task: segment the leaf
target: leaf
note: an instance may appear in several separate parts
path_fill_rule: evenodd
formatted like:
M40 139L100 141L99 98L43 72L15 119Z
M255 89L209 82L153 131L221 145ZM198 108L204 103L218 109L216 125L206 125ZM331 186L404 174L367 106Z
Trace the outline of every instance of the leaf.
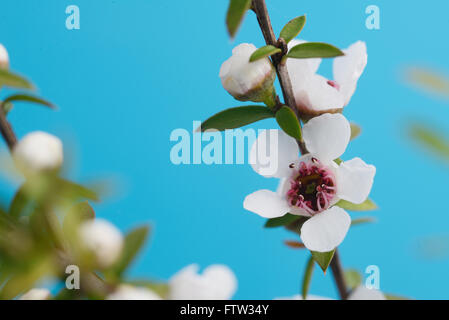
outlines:
M209 129L215 129L219 131L223 131L227 129L232 129L241 127L261 120L274 117L274 113L268 108L264 106L242 106L225 110L214 115L205 121L197 130L205 131Z
M287 55L288 58L304 59L311 58L329 58L341 56L345 55L341 50L329 44L324 43L312 42L308 42L301 44L297 45L290 49Z
M0 68L0 87L3 86L11 87L13 88L28 89L32 90L34 88L33 84L23 77L13 73L7 70L3 69Z
M3 110L6 116L13 108L13 104L9 102L3 102L2 104L1 102L1 107Z
M311 251L313 259L319 265L323 271L325 273L331 262L333 257L336 250L335 248L333 251L327 252L324 253L320 252Z
M449 97L449 79L445 76L441 74L437 71L427 69L420 67L413 67L406 70L406 77L408 81L414 85L431 93L437 94L447 98Z
M270 45L266 45L256 50L251 56L249 61L252 62L256 61L260 59L265 58L269 56L273 55L277 53L282 52L282 50L274 46Z
M282 106L276 114L276 119L279 125L285 133L297 140L302 140L301 128L298 119L295 114L290 108L286 106Z
M66 196L70 196L71 198L76 199L82 200L86 199L94 201L98 201L99 199L97 193L79 184L70 181L65 179L60 178L57 182L59 183L59 188L61 188L61 191L65 192Z
M308 261L306 267L306 268L303 279L302 286L302 297L304 301L305 299L306 301L309 290L312 277L315 265L314 259L312 255Z
M340 200L336 205L346 210L353 211L371 211L376 210L379 208L378 207L372 200L368 199L366 201L360 204L355 204L345 200Z
M289 247L289 248L296 249L304 249L305 247L306 246L302 243L297 241L291 240L286 240L288 241L284 241L285 245Z
M230 4L227 12L226 21L228 32L232 38L234 38L245 15L246 11L250 9L251 5L251 0L230 0Z
M119 278L134 259L144 244L148 236L150 230L150 226L143 226L135 229L128 233L125 238L124 245L121 256L117 262L113 267L114 272Z
M385 293L384 294L385 298L388 300L411 300L410 298L396 295Z
M3 104L15 101L21 101L34 103L49 107L49 108L54 109L56 108L52 103L41 98L33 95L25 94L16 94L8 97L4 100Z
M361 275L357 270L353 269L347 269L344 273L344 277L346 285L352 290L359 286L360 285L362 281L362 277Z
M16 218L20 217L29 204L30 203L30 199L27 194L26 187L25 185L22 185L18 190L14 196L13 200L12 200L8 211L11 216Z
M286 43L288 43L293 39L299 35L299 34L302 30L306 22L306 16L301 16L293 19L286 24L282 30L279 37L284 39Z
M350 139L352 140L356 138L361 134L361 130L360 126L356 125L358 124L352 123L350 124L351 130L351 135Z
M357 226L363 224L369 223L373 223L377 221L376 220L374 217L364 217L360 218L357 218L352 220L351 222L351 226Z
M302 217L298 216L287 213L287 214L283 216L278 218L274 218L267 220L264 227L267 228L275 228L284 226L288 224L292 223L301 218Z
M418 124L410 126L409 130L410 136L422 145L426 147L430 151L446 160L449 160L449 143L440 133L433 130L428 127L421 125Z

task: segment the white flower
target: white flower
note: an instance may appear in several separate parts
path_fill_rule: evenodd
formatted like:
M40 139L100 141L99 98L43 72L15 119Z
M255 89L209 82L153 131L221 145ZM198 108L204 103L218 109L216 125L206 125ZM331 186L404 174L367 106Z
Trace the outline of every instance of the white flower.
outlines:
M170 299L175 300L227 300L231 299L235 292L237 287L237 280L234 274L230 268L224 265L212 265L206 268L201 275L198 274L199 266L195 264L192 264L182 269L173 276L169 281L170 291Z
M79 231L80 238L84 245L95 255L98 265L105 268L115 263L121 254L123 246L123 237L120 231L108 221L101 219L91 219L81 224Z
M8 69L9 67L9 56L7 51L5 47L1 44L0 45L0 69Z
M28 134L20 140L13 150L13 155L18 167L26 172L55 169L61 166L63 161L63 145L59 138L47 133L39 131L36 131Z
M151 290L146 288L134 287L130 285L120 285L115 291L107 296L105 300L162 300L156 293Z
M348 300L386 300L386 298L382 292L378 290L374 289L369 289L363 286L358 287L352 291L348 298Z
M267 94L272 94L272 88L275 77L275 71L269 59L265 58L252 62L249 61L250 57L257 49L253 44L243 43L233 49L233 55L226 61L222 64L219 75L223 86L232 96L241 101L253 101L260 102L265 100Z
M355 158L337 165L334 161L343 154L350 140L350 124L342 114L324 114L310 120L303 126L303 139L310 153L299 158L299 149L296 141L282 131L278 132L277 152L278 170L272 175L264 175L264 165L259 159L258 154L268 154L268 131L263 131L253 145L250 155L250 161L255 171L267 177L274 177L281 178L278 191L262 190L257 191L247 196L244 201L244 208L266 218L275 218L283 216L287 213L310 217L303 225L301 229L301 238L307 248L312 251L327 252L337 247L343 240L350 226L351 220L346 211L334 205L342 198L358 205L366 200L370 192L376 170L374 166L368 165L359 158Z
M322 76L316 73L321 63L321 59L287 59L287 66L291 80L297 106L300 111L306 114L320 114L328 112L334 112L349 104L351 98L355 92L358 80L362 74L367 64L367 53L366 44L360 40L344 50L345 56L335 58L333 64L333 70L334 80L329 80ZM289 48L299 44L304 43L304 41L294 40L289 43Z
M34 288L25 293L20 297L20 300L46 300L50 299L51 295L50 291L48 289L38 288Z

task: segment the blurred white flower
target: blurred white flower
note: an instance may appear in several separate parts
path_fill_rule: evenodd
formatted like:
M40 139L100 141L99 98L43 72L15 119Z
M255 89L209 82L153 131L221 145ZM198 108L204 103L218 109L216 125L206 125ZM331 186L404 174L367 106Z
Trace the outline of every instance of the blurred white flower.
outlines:
M20 297L20 300L46 300L50 299L51 295L50 291L48 289L38 288L34 288L25 293Z
M146 288L136 287L129 285L120 285L115 291L107 296L105 300L162 300L156 293L151 290Z
M363 286L359 286L351 292L350 297L349 295L348 300L386 300L386 298L382 292L378 290L374 289L369 289Z
M277 150L278 162L278 171L269 176L263 174L265 164L259 159L258 154L268 155L270 142L266 139L269 135L266 130L260 134L250 153L250 162L256 172L267 177L276 177L281 179L277 192L266 190L259 190L247 196L244 201L244 208L265 218L274 218L281 217L288 213L301 216L310 217L301 227L301 238L307 248L312 251L327 252L337 247L344 239L351 223L351 219L345 210L333 205L342 199L358 204L366 200L371 190L376 169L359 158L355 158L337 165L334 161L344 153L349 142L351 130L348 120L342 114L324 114L308 121L303 128L303 136L306 146L310 153L299 157L299 149L295 140L282 131L278 132Z
M123 237L121 233L114 225L107 221L102 219L93 219L82 223L79 230L80 238L82 242L95 256L99 266L105 268L110 266L115 263L121 254L123 246Z
M367 64L367 54L366 43L359 41L350 46L348 49L342 50L345 54L345 56L334 58L333 69L334 80L329 80L322 76L316 73L321 63L321 59L287 59L287 66L291 80L297 106L302 113L315 115L330 112L334 112L349 104L351 98L355 92L358 80L362 74ZM306 41L294 40L289 43L289 49Z
M9 56L7 51L5 47L0 43L0 69L8 69L9 67Z
M28 134L20 140L13 150L13 156L19 169L23 170L25 172L29 172L55 169L61 166L63 162L63 145L59 138L47 133L39 131L36 131Z
M249 61L250 57L257 49L253 44L243 43L233 49L233 55L222 64L219 75L221 79L223 87L234 97L238 100L243 101L250 101L261 102L267 100L267 95L272 94L273 83L275 79L275 71L269 59L265 58L252 62Z
M235 293L237 288L237 280L234 274L230 268L224 265L212 265L206 268L201 275L198 273L199 269L199 265L193 264L182 269L173 276L169 282L170 291L169 296L171 300L230 300Z

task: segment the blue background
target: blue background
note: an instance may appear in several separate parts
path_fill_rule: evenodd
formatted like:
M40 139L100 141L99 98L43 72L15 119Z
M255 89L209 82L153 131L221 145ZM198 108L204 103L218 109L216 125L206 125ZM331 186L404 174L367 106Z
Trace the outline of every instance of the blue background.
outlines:
M117 178L119 187L116 195L95 206L99 216L106 217L125 230L146 221L154 225L152 240L131 271L131 276L146 276L165 279L187 264L197 262L203 267L213 263L225 263L234 270L239 280L239 288L235 298L254 299L293 295L298 292L307 253L286 248L282 242L295 236L282 230L263 230L264 220L242 208L244 195L259 189L276 187L277 181L261 178L246 165L172 165L169 156L173 143L169 141L170 132L178 127L192 130L192 120L202 120L227 107L239 105L222 89L218 74L221 63L230 56L232 47L241 42L252 42L261 47L263 40L253 14L248 14L235 42L230 41L225 31L224 18L228 1L80 0L10 0L2 2L0 10L0 40L10 52L12 69L30 77L40 89L40 94L59 105L59 112L53 112L31 106L17 106L10 118L19 136L34 130L43 130L56 134L64 140L67 158L71 165L70 177L82 182L113 176ZM340 249L344 265L363 270L370 264L381 267L381 290L417 298L448 298L447 289L449 260L444 256L437 259L423 259L416 251L416 243L428 236L445 236L448 232L449 215L446 206L449 171L442 163L429 157L408 140L404 130L409 121L418 119L444 130L449 114L447 102L433 99L404 85L402 71L406 66L422 64L447 72L447 41L442 41L449 24L447 17L449 4L442 1L371 0L367 1L269 1L268 5L275 30L297 15L308 14L308 23L301 36L306 40L328 42L344 48L357 40L365 40L368 46L369 64L344 115L363 127L363 135L353 142L345 155L346 160L358 155L377 166L377 175L371 197L380 205L377 224L352 229ZM324 275L317 269L310 292L326 296L337 297L330 272ZM372 32L365 27L365 8L372 3L380 7L382 29ZM77 4L81 11L81 30L68 31L65 27L65 7ZM264 120L254 128L276 127L274 120ZM10 198L14 189L2 182L2 189ZM329 76L330 63L325 61L322 71Z

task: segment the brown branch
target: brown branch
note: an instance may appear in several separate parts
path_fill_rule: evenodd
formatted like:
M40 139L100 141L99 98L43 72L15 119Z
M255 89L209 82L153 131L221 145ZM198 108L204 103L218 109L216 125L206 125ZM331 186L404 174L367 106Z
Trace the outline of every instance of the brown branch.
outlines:
M334 279L335 279L336 284L340 297L342 300L346 300L348 297L348 290L344 276L343 268L341 262L338 250L337 248L336 250L330 265Z
M282 49L282 52L271 57L273 64L275 67L286 104L295 114L299 122L301 118L301 115L297 108L292 85L288 71L283 59L287 51L287 46L283 39L277 39L272 27L265 0L252 0L252 9L255 13L261 30L267 45L272 45ZM331 263L331 268L341 299L347 299L348 293L340 260L338 251L337 249ZM303 140L297 140L298 144L302 154L308 153Z
M0 106L0 132L8 146L9 150L12 151L17 142L17 139L13 131L11 126L7 120L3 109L3 105L1 103Z
M299 122L301 118L299 111L296 107L296 103L290 78L286 65L281 61L286 53L286 43L281 39L278 41L274 32L272 26L266 5L265 0L252 0L252 8L255 13L261 30L267 45L271 45L282 48L282 52L275 55L271 58L276 70L286 105L294 112ZM302 140L297 140L302 154L308 153L304 143Z

